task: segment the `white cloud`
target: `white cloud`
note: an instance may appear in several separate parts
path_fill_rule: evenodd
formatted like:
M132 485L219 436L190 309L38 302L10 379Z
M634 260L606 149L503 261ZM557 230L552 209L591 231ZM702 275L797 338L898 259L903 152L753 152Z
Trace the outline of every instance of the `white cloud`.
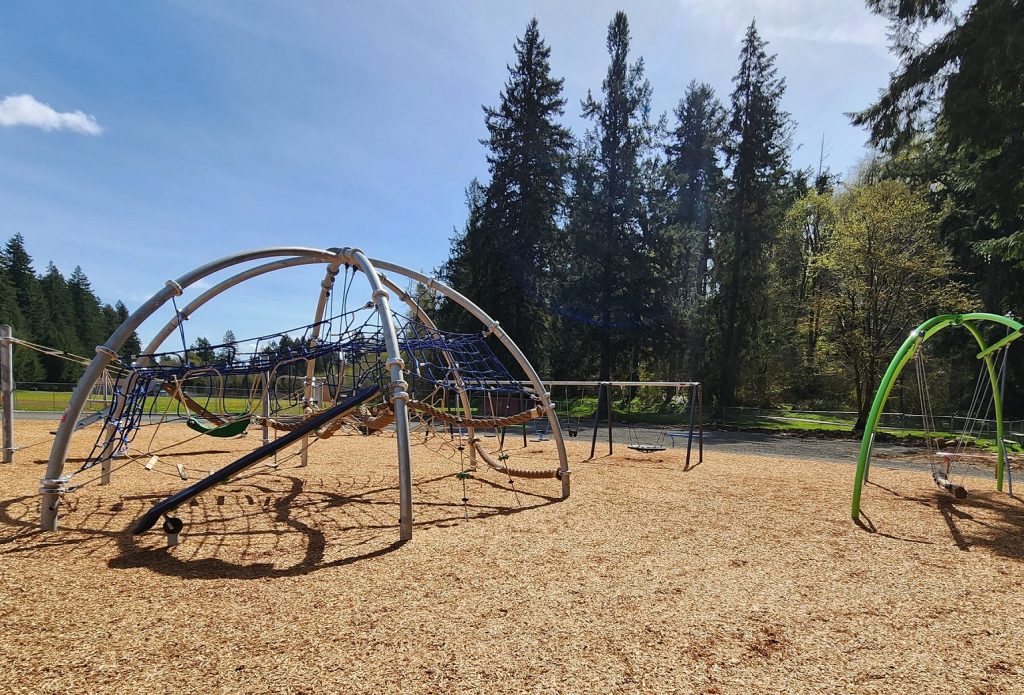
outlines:
M724 27L731 27L740 37L751 20L756 18L761 37L771 41L777 39L825 43L840 43L876 49L883 52L887 49L886 21L871 13L865 6L863 0L829 0L825 3L818 0L731 0L725 3L718 0L681 0L682 4L701 16L702 22L713 21Z
M0 101L0 127L31 126L47 131L66 130L94 136L102 135L103 129L94 117L81 111L67 112L59 112L48 105L40 102L29 94L7 96Z

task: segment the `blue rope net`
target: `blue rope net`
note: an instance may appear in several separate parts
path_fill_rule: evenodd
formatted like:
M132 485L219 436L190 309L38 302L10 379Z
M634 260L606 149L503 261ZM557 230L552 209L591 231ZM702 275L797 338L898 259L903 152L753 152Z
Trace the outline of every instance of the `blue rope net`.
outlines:
M162 418L169 404L160 398L177 391L176 418L194 417L194 406L228 420L252 413L262 399L263 389L269 389L270 415L301 412L308 407L316 408L319 394L333 402L370 385L380 386L385 402L391 387L386 345L377 313L368 305L298 328L226 344L140 355L117 365L114 401L91 453L79 471L87 469L127 448L146 419ZM486 415L506 415L531 408L538 400L535 394L512 376L495 354L483 334L450 332L433 328L411 317L393 314L410 395L413 399L456 405L454 394L464 390L472 403L479 404ZM245 412L232 412L223 394L228 387L249 392ZM319 385L312 402L306 402L308 368L311 363ZM193 406L185 405L186 396Z

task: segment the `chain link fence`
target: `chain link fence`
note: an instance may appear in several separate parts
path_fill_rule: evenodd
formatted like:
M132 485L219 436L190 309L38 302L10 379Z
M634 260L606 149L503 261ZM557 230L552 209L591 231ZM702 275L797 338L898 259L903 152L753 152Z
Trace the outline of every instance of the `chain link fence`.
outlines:
M813 429L816 425L832 429L842 427L852 429L857 419L857 413L853 411L797 410L771 408L728 407L724 409L722 424L737 426L756 426L760 424L789 425L801 429ZM996 434L996 423L994 419L969 418L955 415L934 415L932 429L937 432L956 434L967 432L981 438L994 438ZM923 415L915 413L883 412L879 420L879 430L895 432L904 431L919 432L924 430ZM1005 420L1004 425L1004 436L1018 443L1024 443L1024 420Z

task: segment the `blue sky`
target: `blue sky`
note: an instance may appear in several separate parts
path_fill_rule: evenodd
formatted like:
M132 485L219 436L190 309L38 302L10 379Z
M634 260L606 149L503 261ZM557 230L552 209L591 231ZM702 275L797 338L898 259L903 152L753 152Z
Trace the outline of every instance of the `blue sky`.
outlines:
M842 114L869 104L896 65L886 50L885 23L868 13L862 0L789 0L578 2L507 0L501 3L447 0L435 2L30 2L0 3L0 236L22 232L40 273L51 259L67 275L80 264L105 302L121 298L133 309L169 279L209 260L243 249L277 245L360 246L367 254L429 272L446 258L451 232L465 221L464 188L473 177L486 177L482 104L495 105L513 59L512 44L534 15L551 50L553 73L565 78L566 122L577 134L584 130L579 104L589 88L598 93L608 60L605 45L606 26L617 9L628 12L634 57L643 56L654 93L654 113L671 112L691 78L709 82L727 102L743 30L754 16L788 86L784 104L796 120L794 164L815 167L824 135L828 166L842 174L864 156L865 135ZM315 303L319 273L291 271L261 282L191 320L189 329L216 341L228 327L241 337L305 323Z

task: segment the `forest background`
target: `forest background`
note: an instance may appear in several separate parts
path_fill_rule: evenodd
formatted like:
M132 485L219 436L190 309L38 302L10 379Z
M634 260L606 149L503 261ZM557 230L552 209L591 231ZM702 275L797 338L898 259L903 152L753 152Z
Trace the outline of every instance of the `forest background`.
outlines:
M882 370L913 326L936 313L967 311L1019 312L1024 294L1019 271L1024 251L1024 3L1013 0L982 0L964 5L943 0L867 0L868 9L889 20L891 49L901 62L876 102L849 117L868 130L874 149L845 181L824 166L804 171L790 167L792 120L784 109L785 81L753 21L745 32L731 95L717 95L709 85L692 81L672 114L654 115L642 58L633 55L627 15L619 11L608 25L606 79L579 105L592 127L576 135L561 123L567 106L536 19L520 35L497 105L484 107L488 179L467 184L467 224L453 234L449 258L436 273L498 319L546 378L700 380L715 406L789 404L805 408L854 408L861 425ZM15 234L0 253L0 322L13 324L16 336L77 354L90 354L129 313L123 302L101 303L80 267L67 278L53 265L38 274L21 235ZM952 412L970 400L978 364L966 340L956 334L937 337L928 354L935 411ZM19 348L15 352L15 378L20 382L76 380L79 366ZM1006 404L1011 417L1023 412L1024 357L1018 351L1009 361ZM456 308L420 293L428 309L449 329L473 328ZM212 341L198 336L190 347L206 356ZM124 347L126 357L139 350L137 337ZM235 341L229 330L219 344Z

